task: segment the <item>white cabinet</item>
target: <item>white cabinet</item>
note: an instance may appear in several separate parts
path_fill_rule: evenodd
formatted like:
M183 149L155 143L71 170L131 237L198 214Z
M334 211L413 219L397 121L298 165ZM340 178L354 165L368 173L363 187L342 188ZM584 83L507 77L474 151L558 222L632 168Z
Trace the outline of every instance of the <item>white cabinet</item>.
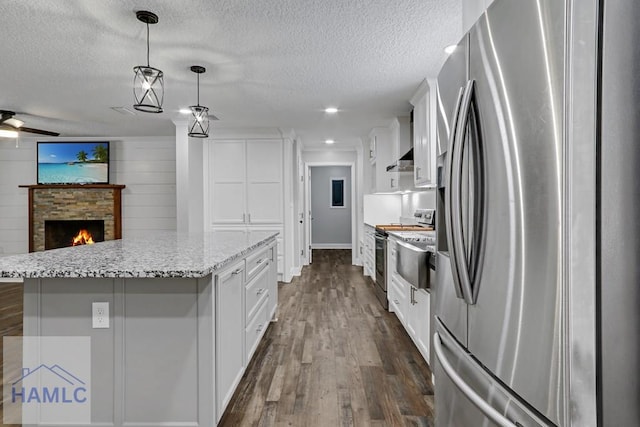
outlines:
M411 140L411 126L409 116L395 118L390 125L392 153L391 161L387 166L394 164L404 155L409 151L413 143ZM390 182L390 191L405 191L412 190L414 186L413 177L411 171L388 171Z
M428 364L430 360L429 350L430 346L430 295L425 289L417 289L400 276L396 269L396 256L397 246L395 238L391 237L387 240L388 260L388 288L389 310L395 313L421 354Z
M386 168L391 162L392 157L391 134L389 128L374 128L370 134L370 140L375 140L376 150L375 162L373 164L375 172L372 177L372 188L374 192L392 192L391 182L392 176L386 172Z
M375 133L371 133L369 139L369 160L371 163L375 162L377 155L377 134Z
M272 297L277 300L277 290L275 295L271 296L269 292L271 288L269 281L271 277L270 272L269 265L271 261L271 248L265 248L246 258L246 267L247 283L245 287L245 316L244 320L245 330L245 363L248 364L261 338L265 332L270 319L269 314L269 301Z
M430 363L431 320L430 303L431 294L423 289L416 289L414 292L414 299L415 303L410 312L409 316L413 318L412 320L415 330L414 342L425 360Z
M390 193L411 190L413 187L413 181L411 172L388 171L387 168L393 164L410 149L411 142L409 136L410 130L409 117L399 117L391 121L390 127L380 128L374 128L370 133L369 137L370 145L375 143L375 157L371 160L371 168L369 187L373 193Z
M275 261L279 278L284 276L284 257L283 234L284 230L283 173L283 141L278 139L265 139L237 140L210 140L208 148L208 220L212 231L231 234L241 237L250 234L276 231L281 234L277 237L277 257Z
M415 187L426 188L435 188L437 183L436 170L436 150L437 146L436 131L436 80L424 80L410 102L414 105L413 120L414 169L414 174L413 178Z
M215 367L216 419L219 421L256 349L277 309L278 291L274 261L276 248L275 242L252 252L245 258L232 264L215 275Z
M278 291L278 281L277 277L278 265L278 255L277 244L276 243L269 245L268 254L270 259L268 267L269 272L268 285L269 298L268 305L268 318L271 319L277 320L276 316L278 297L277 299Z
M245 263L244 258L216 275L215 339L216 343L216 389L217 419L219 420L244 372L245 364L245 359L243 351L244 341L243 296Z
M209 151L209 192L209 209L211 223L215 225L226 224L270 224L283 222L283 149L281 140L217 140L212 142Z
M247 222L251 224L283 223L283 153L282 140L251 140L246 142L246 168L247 202L246 206L247 216Z

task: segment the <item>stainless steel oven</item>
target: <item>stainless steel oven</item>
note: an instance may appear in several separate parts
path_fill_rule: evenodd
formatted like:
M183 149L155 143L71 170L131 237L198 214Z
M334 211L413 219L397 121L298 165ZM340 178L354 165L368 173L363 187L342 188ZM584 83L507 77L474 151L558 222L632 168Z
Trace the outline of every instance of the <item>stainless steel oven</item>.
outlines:
M383 230L376 228L375 237L375 273L376 277L374 289L377 297L384 308L388 310L387 288L386 279L387 249L387 233Z

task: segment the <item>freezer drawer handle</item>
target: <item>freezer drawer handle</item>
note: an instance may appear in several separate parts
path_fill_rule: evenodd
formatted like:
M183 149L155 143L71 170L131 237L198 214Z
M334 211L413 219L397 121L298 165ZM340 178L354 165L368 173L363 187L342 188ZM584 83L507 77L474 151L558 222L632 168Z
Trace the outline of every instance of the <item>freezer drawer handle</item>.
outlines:
M503 427L517 427L517 425L510 421L484 400L459 376L446 358L442 347L443 345L439 333L435 332L433 343L436 356L446 374L456 386L475 406L496 424Z

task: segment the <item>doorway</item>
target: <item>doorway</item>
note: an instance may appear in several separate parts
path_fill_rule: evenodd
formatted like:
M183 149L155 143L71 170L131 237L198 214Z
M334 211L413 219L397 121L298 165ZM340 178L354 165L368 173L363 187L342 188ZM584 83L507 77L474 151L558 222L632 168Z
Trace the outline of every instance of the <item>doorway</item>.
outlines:
M313 249L351 249L352 263L356 254L356 203L354 167L354 163L305 163L305 241L306 255L304 261L305 265L312 263L313 255Z

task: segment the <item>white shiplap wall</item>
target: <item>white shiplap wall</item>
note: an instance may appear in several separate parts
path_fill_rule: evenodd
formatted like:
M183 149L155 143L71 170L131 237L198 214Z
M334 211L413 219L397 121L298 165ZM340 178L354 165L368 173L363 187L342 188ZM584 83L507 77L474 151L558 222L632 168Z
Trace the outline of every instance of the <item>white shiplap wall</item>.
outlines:
M127 185L122 194L123 236L137 236L157 230L176 230L176 192L175 137L103 137L101 138L58 138L58 140L71 141L109 140L111 142L110 183ZM18 148L13 140L0 139L0 256L28 252L28 198L26 189L18 188L18 184L36 184L36 138L20 139Z

